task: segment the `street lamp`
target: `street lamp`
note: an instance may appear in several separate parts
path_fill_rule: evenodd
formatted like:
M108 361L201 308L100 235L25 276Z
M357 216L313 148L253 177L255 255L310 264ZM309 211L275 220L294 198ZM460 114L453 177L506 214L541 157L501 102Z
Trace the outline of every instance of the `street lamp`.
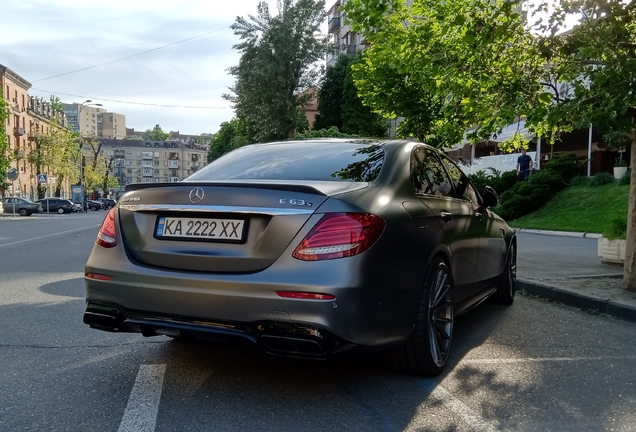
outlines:
M79 182L81 194L81 202L83 211L86 212L84 188L83 179L83 166L82 143L82 135L80 121L81 112L84 107L89 106L97 106L101 107L103 104L96 103L92 103L92 100L86 100L79 106L78 111L77 121L78 131L80 135L79 156L79 167L80 175Z

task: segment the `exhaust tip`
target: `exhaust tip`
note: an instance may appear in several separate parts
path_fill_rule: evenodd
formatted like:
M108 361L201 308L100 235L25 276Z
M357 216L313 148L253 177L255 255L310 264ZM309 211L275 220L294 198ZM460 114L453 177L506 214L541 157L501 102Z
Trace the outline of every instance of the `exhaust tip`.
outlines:
M261 341L267 351L276 354L310 357L324 357L326 353L322 346L317 342L313 340L270 335L261 335Z
M114 330L116 323L116 317L111 315L89 311L86 311L83 316L83 322L91 327L106 330Z

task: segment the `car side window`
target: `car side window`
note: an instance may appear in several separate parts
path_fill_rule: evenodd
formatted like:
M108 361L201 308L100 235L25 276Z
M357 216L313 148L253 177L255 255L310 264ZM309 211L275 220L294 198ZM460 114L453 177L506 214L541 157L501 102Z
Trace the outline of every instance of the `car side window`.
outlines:
M412 151L411 160L411 173L412 181L416 194L421 195L426 195L438 197L452 197L453 194L451 182L438 159L429 150L424 147L417 147Z
M474 188L471 184L468 178L449 158L442 154L440 157L454 187L455 193L455 197L467 201L469 201L475 205L479 205L479 198Z

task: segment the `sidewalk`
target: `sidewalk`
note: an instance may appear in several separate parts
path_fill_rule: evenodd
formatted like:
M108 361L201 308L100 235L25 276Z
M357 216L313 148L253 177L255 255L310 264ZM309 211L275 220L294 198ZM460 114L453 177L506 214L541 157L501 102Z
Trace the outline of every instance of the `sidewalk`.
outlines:
M598 235L587 233L576 233L530 230L517 230L519 241L518 266L518 288L527 295L541 297L585 310L592 313L608 315L628 321L636 322L636 293L627 291L622 288L623 267L601 264L597 254L596 244Z

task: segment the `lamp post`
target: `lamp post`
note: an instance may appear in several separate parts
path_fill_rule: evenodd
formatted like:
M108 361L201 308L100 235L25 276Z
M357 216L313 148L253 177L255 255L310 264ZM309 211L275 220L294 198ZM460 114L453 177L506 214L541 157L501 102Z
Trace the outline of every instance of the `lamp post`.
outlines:
M88 211L87 210L85 203L84 185L83 178L83 163L84 159L82 153L82 135L80 121L81 112L84 107L89 106L102 106L102 104L96 103L92 103L92 100L86 100L79 106L78 111L77 121L78 131L80 135L79 156L79 166L80 176L79 181L81 197L81 203L83 211L84 212Z

